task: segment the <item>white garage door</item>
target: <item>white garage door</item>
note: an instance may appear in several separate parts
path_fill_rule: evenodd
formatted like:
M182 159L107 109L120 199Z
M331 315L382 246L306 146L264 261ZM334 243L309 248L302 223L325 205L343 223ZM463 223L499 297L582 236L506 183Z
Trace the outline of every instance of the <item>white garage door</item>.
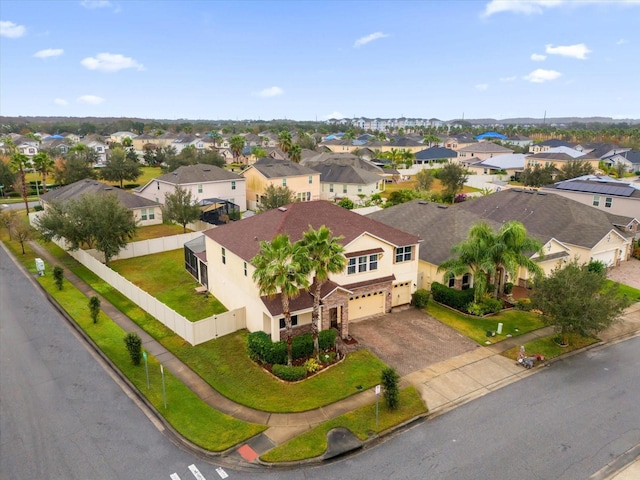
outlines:
M351 297L349 301L349 321L360 319L374 315L385 313L384 306L384 291L378 291L380 292L369 293L358 296Z
M600 261L604 263L606 265L610 267L610 266L614 266L615 256L616 250L611 250L613 251L602 252L592 255L591 259L595 261Z

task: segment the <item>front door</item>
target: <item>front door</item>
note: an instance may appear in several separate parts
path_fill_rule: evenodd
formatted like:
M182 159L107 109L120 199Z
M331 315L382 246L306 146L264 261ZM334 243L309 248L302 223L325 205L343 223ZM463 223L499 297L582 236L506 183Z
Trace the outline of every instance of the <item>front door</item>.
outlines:
M335 307L329 309L330 327L334 328L339 330L339 322L338 309L339 308Z

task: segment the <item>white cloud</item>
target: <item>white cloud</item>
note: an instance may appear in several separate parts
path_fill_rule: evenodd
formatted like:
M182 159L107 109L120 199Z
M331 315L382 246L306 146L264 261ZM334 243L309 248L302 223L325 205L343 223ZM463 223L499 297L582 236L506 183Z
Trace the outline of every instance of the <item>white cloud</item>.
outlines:
M64 99L60 98L53 99L55 104L60 106L64 106L68 105L68 101Z
M550 44L546 45L546 49L545 50L547 54L558 55L580 59L587 59L586 55L591 52L585 44L581 43L579 44L564 46L559 46L555 47Z
M369 35L360 38L356 40L353 46L354 48L358 48L378 39L389 37L389 35L381 32L376 32Z
M262 97L271 97L278 96L284 94L284 90L282 88L275 86L271 86L273 87L266 88L260 91L255 93L255 95Z
M10 21L0 21L0 36L10 38L18 38L22 36L26 33L26 29L23 25L19 25L14 23Z
M116 72L123 69L134 68L140 71L144 70L144 66L131 57L126 57L120 54L100 53L93 57L87 57L80 62L86 69L95 70L106 72Z
M489 87L489 85L485 83L481 83L483 84L479 84L475 85L475 89L478 91L486 91Z
M502 77L499 79L501 83L502 82L512 82L516 80L518 78L515 76L510 76L508 77Z
M84 103L93 105L97 105L102 103L106 100L105 99L101 97L93 95L84 95L77 98L77 102Z
M496 13L507 12L529 15L534 14L541 14L547 9L558 7L566 5L572 7L584 5L605 4L608 6L617 4L620 5L640 5L640 0L491 0L486 5L485 9L481 15L483 17L488 17Z
M340 119L344 118L344 115L337 111L335 111L327 115L325 115L325 119Z
M529 74L523 77L524 79L534 83L542 83L548 81L554 80L558 78L562 75L561 73L553 70L537 69Z
M546 55L538 54L537 53L533 53L532 55L531 53L530 59L533 61L543 61L546 59Z
M90 9L107 8L112 6L112 3L108 0L83 0L79 3L85 8Z
M43 59L62 55L65 51L62 49L45 49L37 52L33 55L34 57L39 58L43 58Z
M622 39L619 39L616 43L616 45L620 45L627 44L628 42L628 40L624 39L620 38Z

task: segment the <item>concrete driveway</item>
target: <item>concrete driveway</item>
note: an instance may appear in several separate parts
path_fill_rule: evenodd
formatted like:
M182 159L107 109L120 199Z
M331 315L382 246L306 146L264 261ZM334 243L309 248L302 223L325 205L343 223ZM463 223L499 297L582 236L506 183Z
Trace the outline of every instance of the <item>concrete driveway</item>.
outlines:
M454 330L413 307L404 310L349 324L350 335L356 339L360 345L369 349L390 366L394 367L401 376L406 375L430 365L478 348L479 345Z
M635 288L640 289L640 260L631 257L628 261L623 262L618 266L611 269L607 272L607 277L612 280Z

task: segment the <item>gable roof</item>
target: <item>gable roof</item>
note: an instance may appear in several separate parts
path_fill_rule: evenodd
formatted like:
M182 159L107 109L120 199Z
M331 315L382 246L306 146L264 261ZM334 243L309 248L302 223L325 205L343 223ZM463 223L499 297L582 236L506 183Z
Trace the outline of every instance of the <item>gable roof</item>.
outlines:
M524 168L525 162L527 155L523 154L507 154L503 155L498 155L487 159L477 163L473 166L491 167L494 168L503 169Z
M322 165L347 165L373 172L382 173L382 168L367 160L359 158L358 156L348 153L324 152L305 159L300 162L303 165L317 170L318 167Z
M457 158L457 152L453 150L444 147L434 146L420 151L415 154L415 158L419 160L431 160L447 158Z
M216 166L207 164L196 164L194 165L180 166L174 171L151 180L149 183L157 180L176 185L199 183L213 182L229 180L244 180L244 178L237 174Z
M261 158L248 168L254 168L266 178L278 178L317 174L318 172L312 169L289 160L282 160L270 158Z
M251 261L260 250L260 241L270 241L279 234L287 234L292 242L299 240L310 225L316 230L323 225L329 228L334 236L342 236L340 243L345 246L366 232L396 246L407 246L417 244L419 239L415 236L346 209L326 201L312 201L295 203L258 214L240 221L230 223L204 232L204 234L225 248L247 261Z
M564 146L572 148L576 145L563 140L553 138L533 145L534 146L540 146L557 147Z
M608 213L559 195L549 195L529 190L509 189L470 201L457 204L462 209L475 214L480 218L495 221L501 223L512 220L520 221L526 227L529 232L556 238L562 242L592 248L614 227L614 218Z
M379 174L351 165L331 164L318 164L313 166L314 171L320 172L320 181L326 183L336 183L349 184L368 185L379 182L381 178Z
M479 141L478 143L464 147L458 150L458 152L484 153L513 153L513 150L494 143L487 141Z
M130 209L160 206L160 204L156 202L133 194L129 192L95 180L89 179L84 179L54 190L50 190L40 196L41 200L48 202L52 202L56 201L63 202L74 199L77 199L86 194L109 195L116 195L120 203Z
M633 220L629 217L613 215L558 195L546 194L529 190L510 189L449 206L418 200L394 206L368 215L372 218L420 236L424 240L419 253L421 259L437 265L451 257L450 249L454 245L467 238L469 228L477 222L486 221L496 232L505 222L515 220L521 222L527 230L528 234L540 240L543 244L554 238L562 242L592 248L613 229L625 236L629 236L615 227L628 224Z

